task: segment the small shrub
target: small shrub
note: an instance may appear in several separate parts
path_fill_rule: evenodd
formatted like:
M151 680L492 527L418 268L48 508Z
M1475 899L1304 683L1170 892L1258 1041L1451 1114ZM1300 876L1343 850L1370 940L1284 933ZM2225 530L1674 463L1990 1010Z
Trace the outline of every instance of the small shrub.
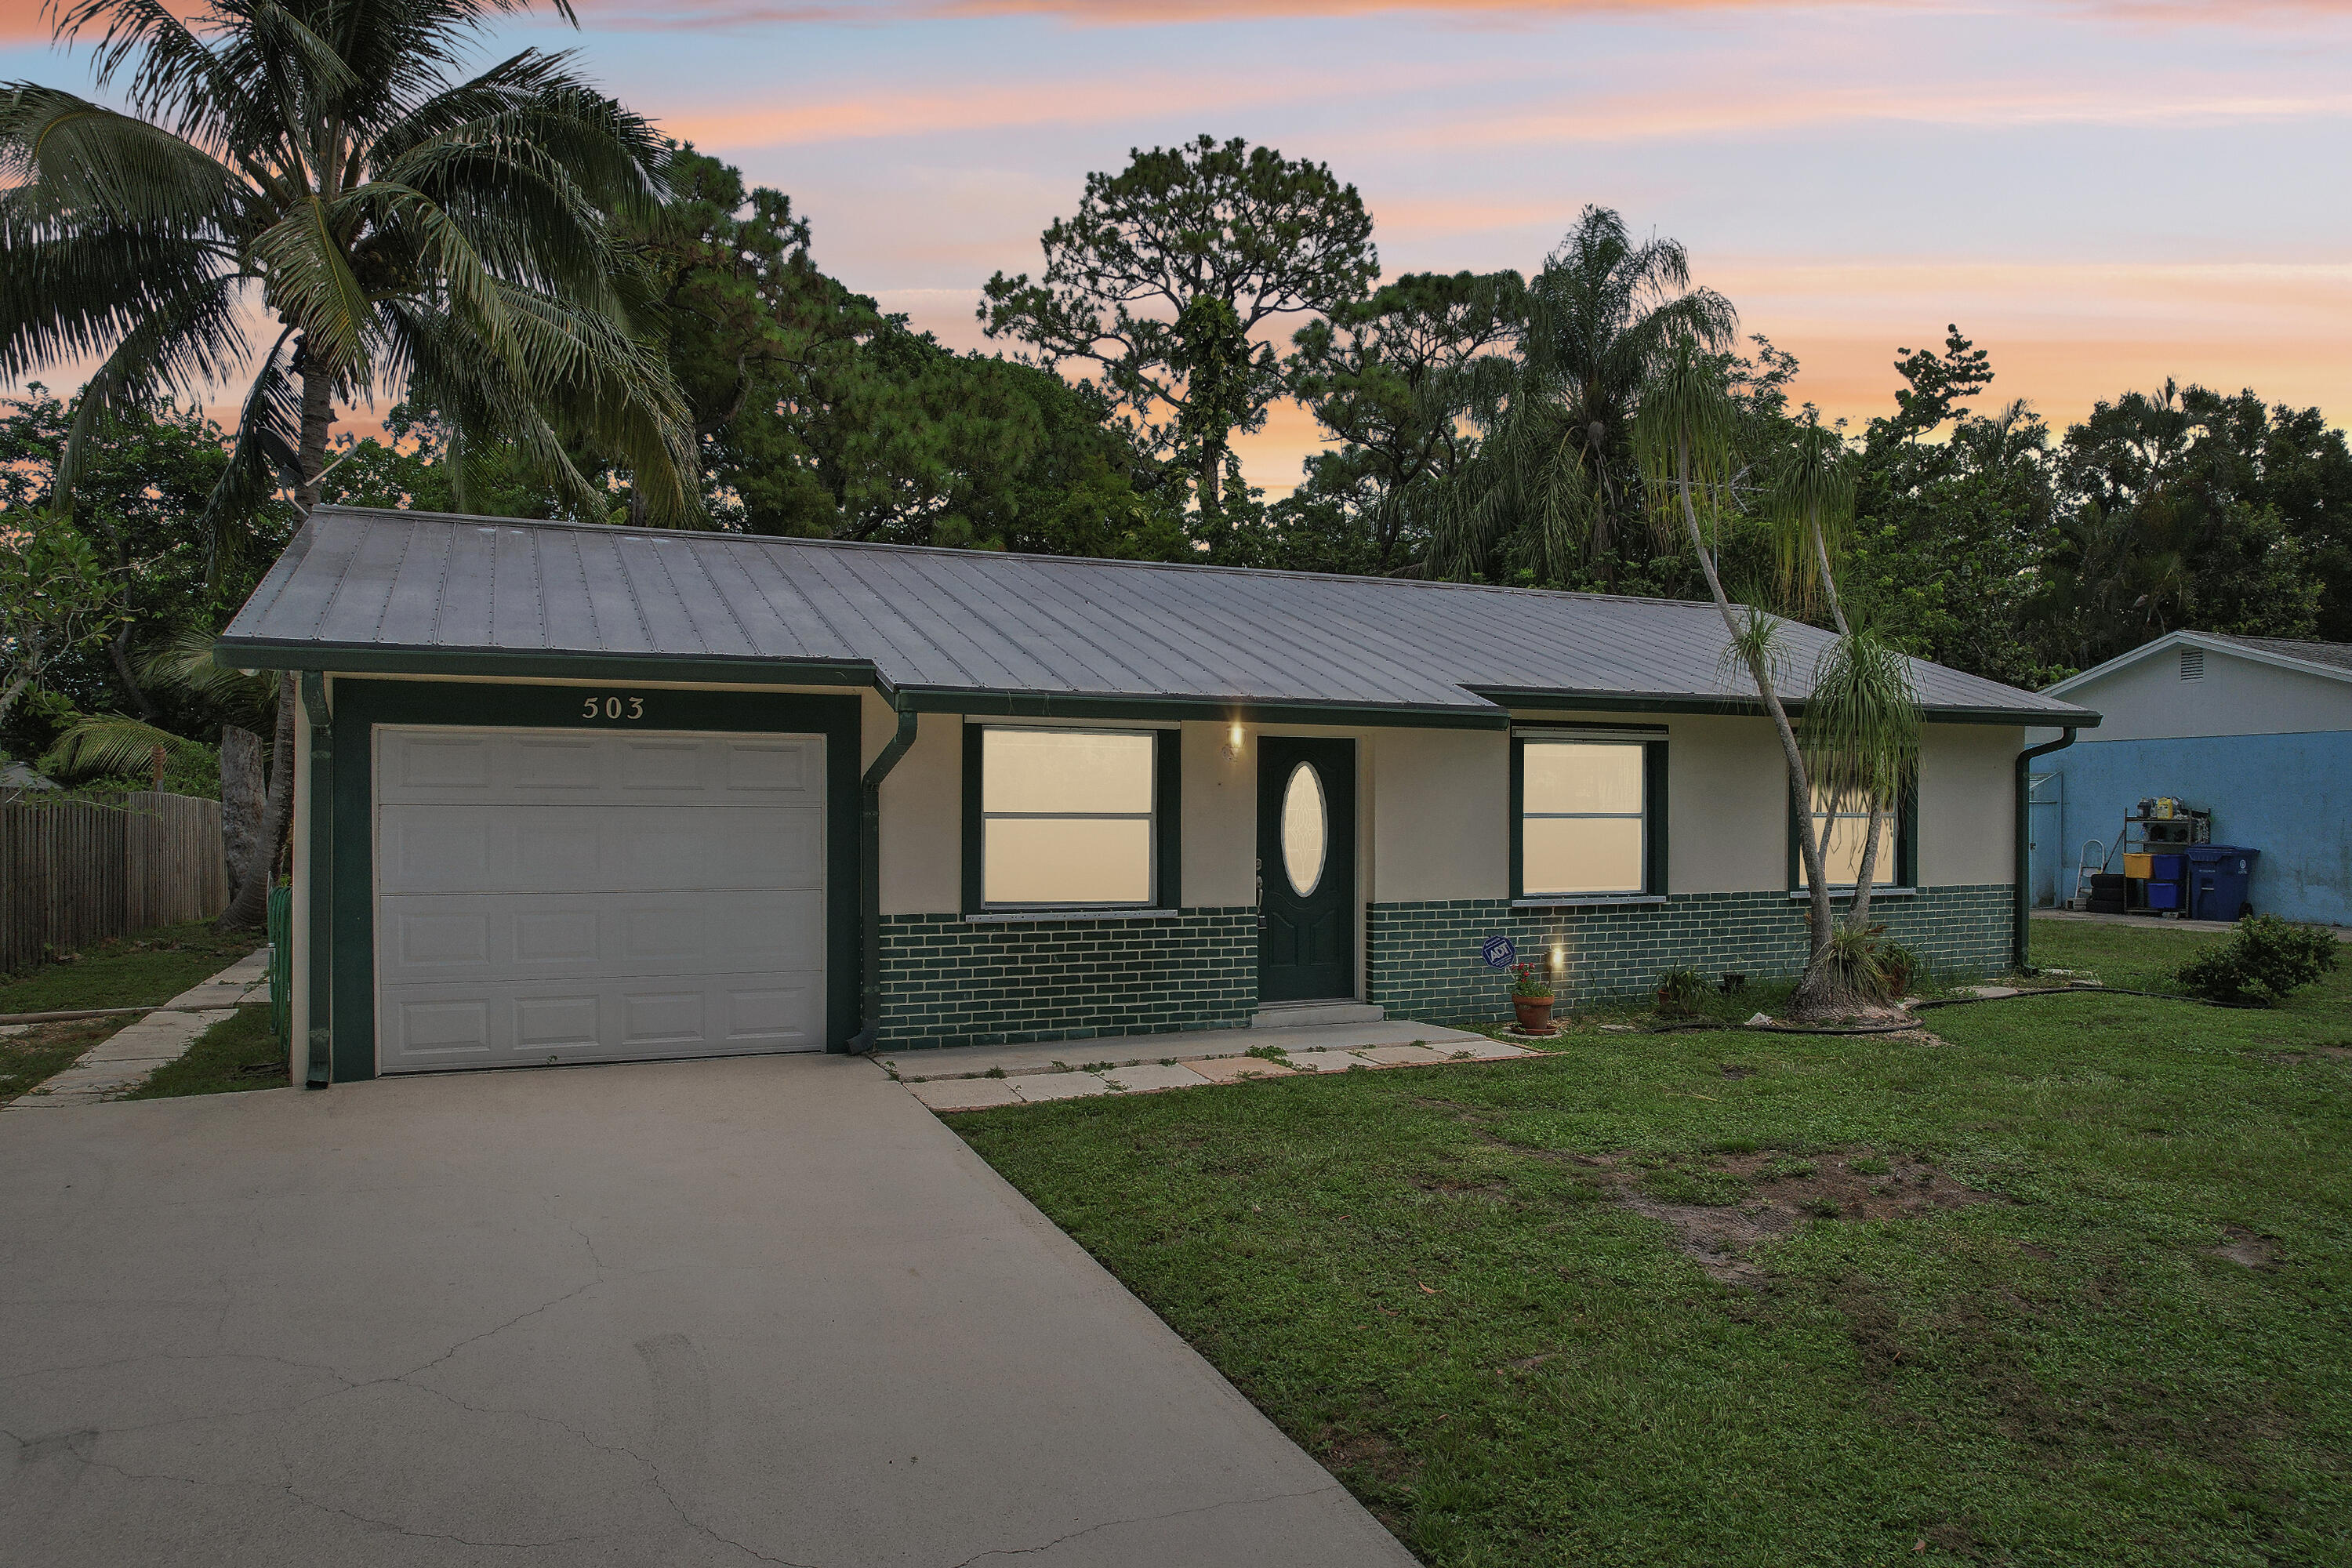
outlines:
M1687 966L1678 966L1664 973L1657 982L1654 994L1656 1011L1672 1016L1686 1016L1696 1013L1707 988L1705 981L1696 970Z
M2191 994L2217 1001L2275 1004L2295 989L2313 983L2335 968L2339 960L2338 944L2326 928L2297 924L2271 914L2242 918L2229 939L2197 954L2173 973L2174 982Z
M1881 1005L1900 994L1889 958L1893 945L1885 942L1884 924L1859 929L1843 924L1832 931L1823 963L1828 986L1822 999L1830 1012L1843 1007Z
M1905 944L1889 942L1881 949L1880 961L1891 988L1890 994L1897 996L1911 994L1927 975L1927 965L1920 954L1914 949Z

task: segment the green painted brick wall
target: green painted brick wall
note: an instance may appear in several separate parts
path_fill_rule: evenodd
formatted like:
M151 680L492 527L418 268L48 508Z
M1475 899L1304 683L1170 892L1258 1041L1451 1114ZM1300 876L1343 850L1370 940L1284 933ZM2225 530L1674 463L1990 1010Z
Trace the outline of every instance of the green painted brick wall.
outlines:
M1663 905L1580 910L1515 909L1502 899L1369 904L1367 908L1368 997L1397 1016L1435 1023L1464 1023L1506 1017L1510 1010L1504 974L1486 966L1477 950L1487 936L1507 933L1528 959L1543 959L1556 941L1565 947L1568 1000L1582 1001L1645 994L1664 970L1686 963L1712 980L1727 971L1759 979L1793 977L1801 968L1807 947L1805 905L1780 892L1672 895ZM1875 902L1872 910L1893 939L1915 947L1939 974L1977 975L2000 973L2009 962L2011 887L2000 884L1923 889L1915 896Z
M1051 1041L1159 1031L1237 1026L1247 1023L1256 1005L1256 926L1254 908L1181 909L1174 918L973 923L956 913L887 917L883 921L881 1041L905 1046L952 1046Z

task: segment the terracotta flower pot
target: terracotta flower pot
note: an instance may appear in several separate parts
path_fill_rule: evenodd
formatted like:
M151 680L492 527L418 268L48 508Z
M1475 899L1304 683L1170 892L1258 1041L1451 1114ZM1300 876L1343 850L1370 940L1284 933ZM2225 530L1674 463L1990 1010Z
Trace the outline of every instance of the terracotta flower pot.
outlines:
M1555 997L1514 997L1513 1002L1518 1026L1523 1030L1533 1032L1549 1028Z

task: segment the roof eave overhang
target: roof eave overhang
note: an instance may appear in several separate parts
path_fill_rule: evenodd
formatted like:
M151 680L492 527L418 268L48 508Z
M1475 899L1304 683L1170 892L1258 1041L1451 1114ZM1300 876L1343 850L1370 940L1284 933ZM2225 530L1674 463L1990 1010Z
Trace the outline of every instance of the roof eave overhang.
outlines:
M1711 696L1603 692L1573 689L1479 687L1476 694L1507 708L1763 717L1769 713L1759 699L1733 695ZM1988 706L1922 705L1922 717L1928 722L2052 728L2093 728L2101 722L2100 714L2085 709L2021 709ZM1784 710L1793 715L1802 713L1806 703L1800 698L1783 700Z
M650 654L606 654L537 649L507 650L411 648L310 642L293 643L222 637L214 643L215 658L235 668L320 671L342 675L383 674L560 679L607 679L708 684L881 686L875 666L866 661L719 658Z

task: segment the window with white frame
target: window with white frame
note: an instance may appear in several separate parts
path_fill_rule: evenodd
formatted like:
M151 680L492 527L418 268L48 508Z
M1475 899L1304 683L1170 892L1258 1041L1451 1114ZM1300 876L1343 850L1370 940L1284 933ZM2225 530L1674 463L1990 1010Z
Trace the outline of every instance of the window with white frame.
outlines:
M977 824L981 837L980 903L984 908L1150 906L1156 896L1155 735L1152 731L983 727L972 738L980 747Z
M1642 740L1528 737L1517 742L1519 774L1519 885L1522 897L1636 895L1645 892L1649 858L1646 746Z
M1857 884L1864 847L1869 838L1869 806L1858 798L1834 800L1818 784L1813 785L1814 826L1821 844L1825 875L1831 888L1852 888ZM1902 838L1900 805L1883 813L1879 819L1876 853L1873 862L1873 883L1879 888L1896 886L1901 879L1902 869L1898 865ZM1811 889L1810 873L1800 848L1796 856L1794 886L1801 889Z

